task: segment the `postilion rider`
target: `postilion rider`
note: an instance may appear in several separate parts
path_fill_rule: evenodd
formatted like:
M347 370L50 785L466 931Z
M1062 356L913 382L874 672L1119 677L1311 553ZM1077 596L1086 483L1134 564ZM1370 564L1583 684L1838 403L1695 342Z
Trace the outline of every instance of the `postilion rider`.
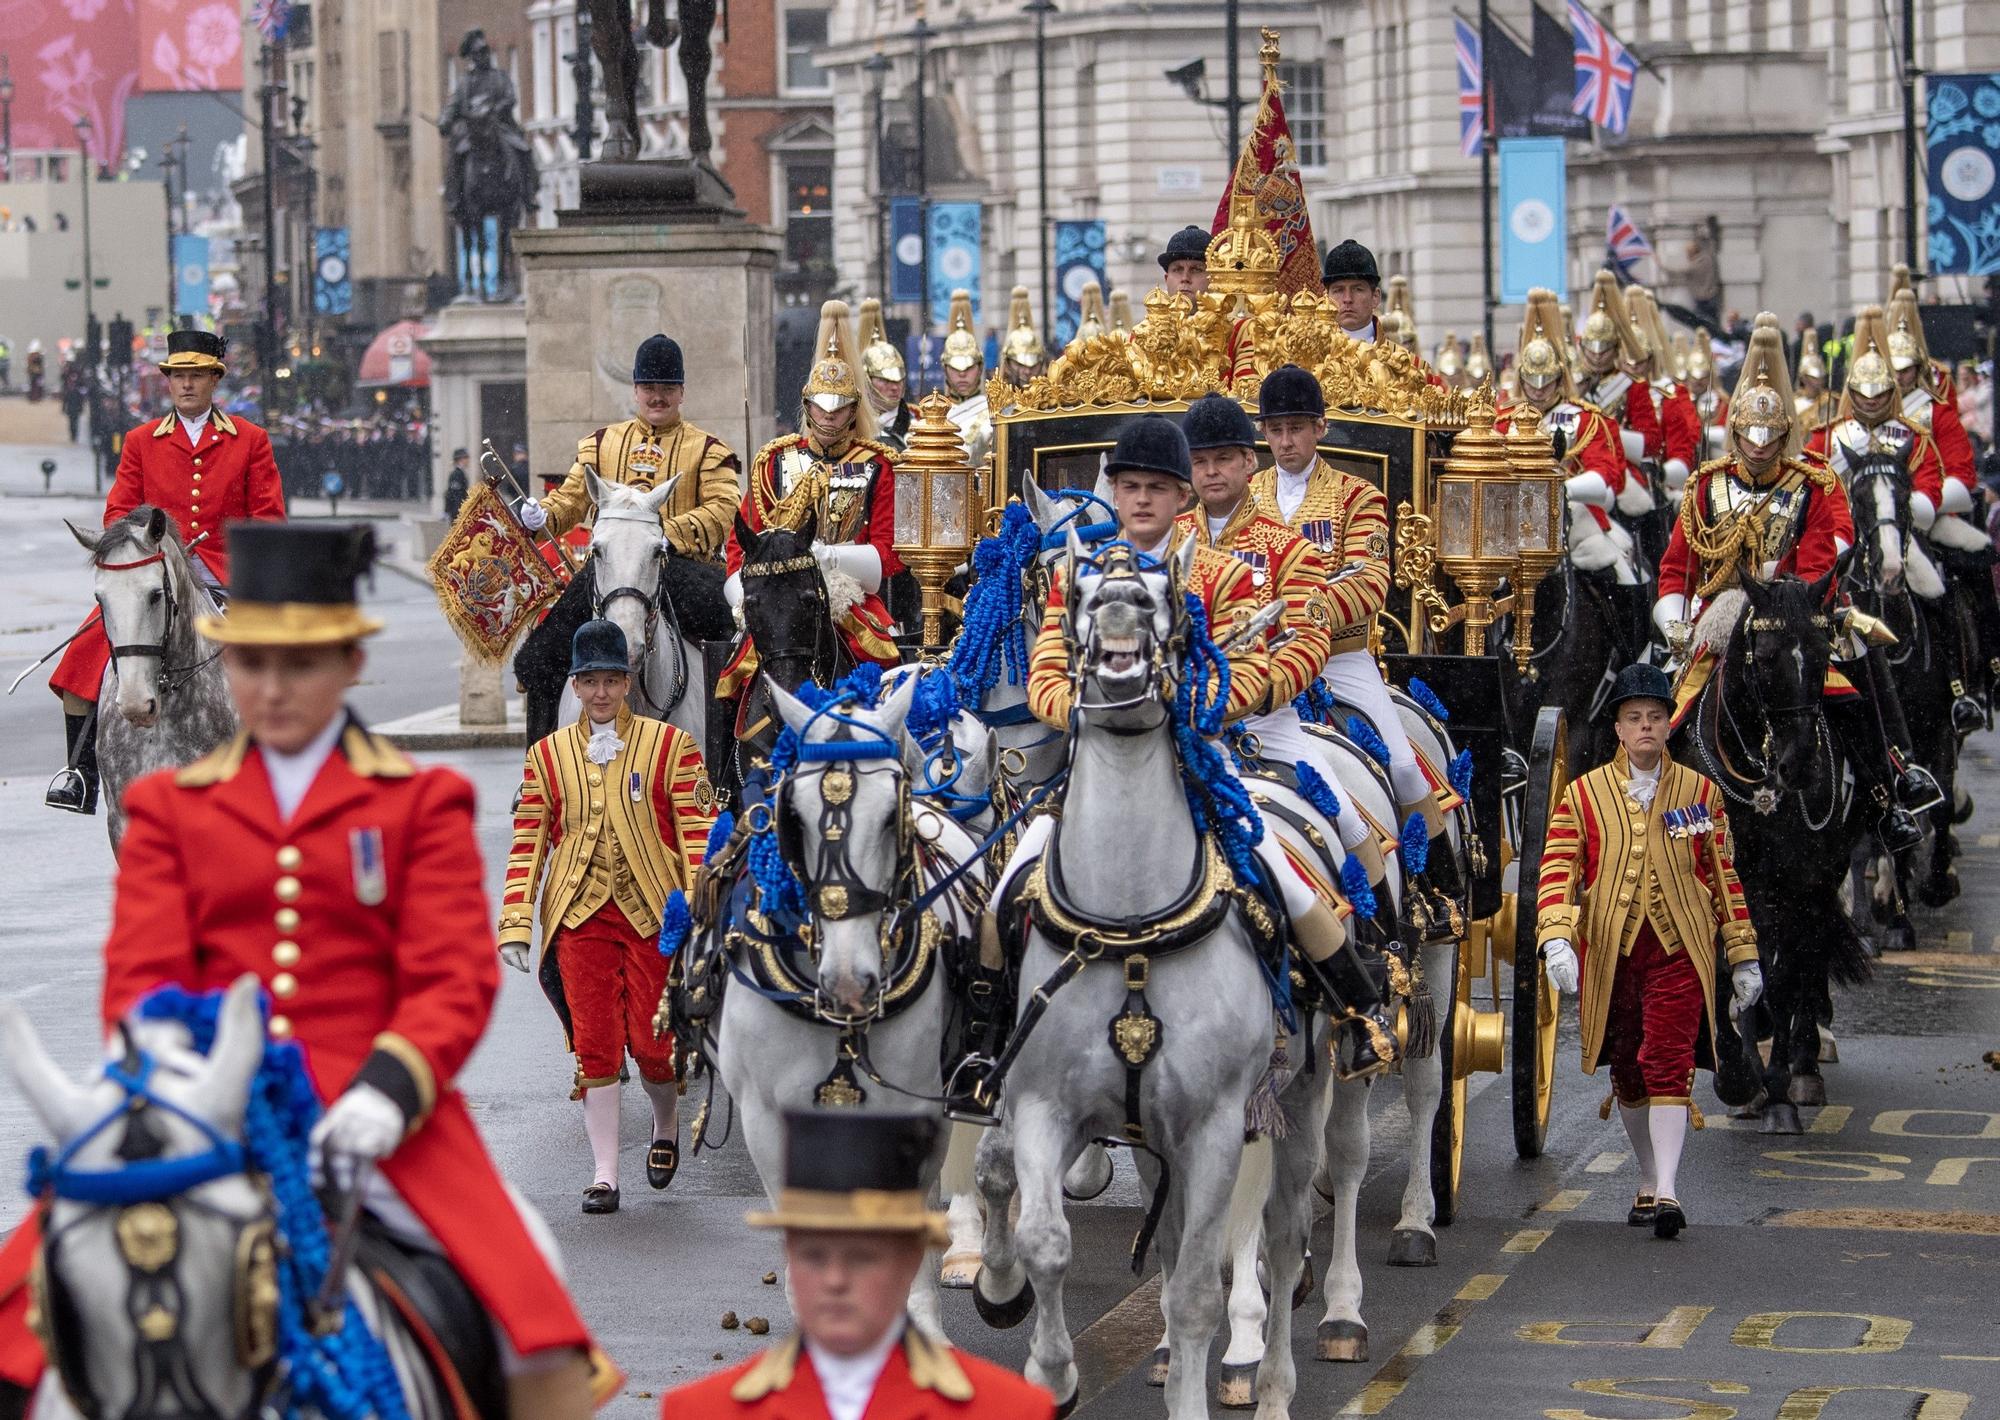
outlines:
M499 984L469 783L447 768L421 768L362 724L343 703L366 660L360 643L382 625L356 605L355 582L373 560L372 534L366 527L238 522L231 529L235 597L224 615L198 621L200 634L218 643L243 732L203 759L132 784L105 957L102 1020L109 1030L156 986L211 991L253 973L269 995L271 1035L298 1040L326 1111L312 1137L328 1158L374 1161L362 1198L390 1231L451 1261L496 1327L512 1415L584 1420L592 1410L591 1335L485 1147L454 1079L485 1031ZM33 1217L0 1254L0 1380L31 1386L44 1363L24 1324L23 1280L36 1243Z
M627 706L630 682L627 640L614 622L593 619L574 634L570 676L583 711L577 720L532 746L525 761L498 930L500 957L517 970L528 972L539 892L542 935L561 987L566 1029L576 1062L572 1099L580 1099L595 1172L581 1202L584 1214L616 1213L620 1202L618 1159L621 1067L629 1051L654 1114L646 1177L655 1190L669 1186L678 1167L678 1117L670 1038L655 1039L651 1022L665 984L666 964L657 947L661 907L673 891L690 887L703 860L717 802L693 737L664 721L637 717Z
M1112 557L1136 556L1143 569L1164 568L1190 536L1175 525L1193 482L1187 440L1173 420L1151 414L1132 421L1120 435L1104 466L1118 523L1118 540L1099 553ZM1299 948L1315 964L1325 964L1349 948L1351 907L1330 885L1317 890L1289 860L1275 833L1265 833L1255 850L1282 898ZM1067 574L1059 569L1031 656L1027 696L1032 713L1052 728L1068 729L1076 692L1066 623ZM1185 590L1197 596L1206 608L1211 636L1221 644L1259 612L1260 598L1245 561L1196 542ZM1264 706L1272 677L1267 638L1260 635L1224 646L1231 674L1225 718L1234 721ZM1047 849L1057 819L1045 814L1031 820L999 878L990 902L1002 903L1013 876ZM997 916L990 909L982 918L978 980L984 991L997 997L1005 990L1004 955ZM1393 1039L1372 1039L1374 1051L1385 1059L1393 1056ZM1012 1020L1011 1004L999 999L994 1015L1001 1022Z
M752 1228L781 1229L798 1334L733 1368L668 1393L662 1401L662 1420L727 1420L731 1417L795 1420L1051 1420L1053 1397L1020 1376L929 1336L912 1323L905 1310L910 1287L930 1248L944 1245L945 1215L928 1210L920 1173L935 1144L939 1124L928 1116L813 1110L786 1114L784 1179L774 1210L747 1215Z
M225 594L229 584L228 522L241 519L281 521L286 517L285 496L267 433L247 420L226 414L214 401L224 371L225 341L204 331L175 331L168 336L168 352L160 365L173 407L149 429L142 425L125 438L113 485L106 498L103 521L107 527L146 503L166 510L183 542L192 544L194 570L214 594ZM112 651L95 612L59 662L48 683L63 699L68 756L67 767L50 783L44 800L49 806L84 814L95 814L98 788L95 742L96 707Z
M1671 1240L1688 1224L1677 1190L1677 1168L1690 1121L1694 1070L1714 1067L1714 956L1718 937L1731 971L1734 1012L1746 1011L1764 991L1755 934L1736 874L1722 794L1712 781L1666 754L1674 707L1668 677L1656 667L1639 663L1620 672L1609 707L1620 746L1612 761L1569 784L1550 822L1538 883L1538 936L1549 979L1563 992L1579 991L1583 1068L1589 1074L1608 1059L1617 1106L1641 1174L1628 1222Z
M585 470L593 467L600 478L647 492L677 477L680 481L660 513L663 534L676 555L706 561L720 556L739 494L737 455L720 440L681 417L686 385L683 353L678 343L662 333L645 338L635 353L632 375L635 417L594 431L579 441L575 461L561 487L544 501L529 500L520 507L521 523L531 531L559 539L594 513Z

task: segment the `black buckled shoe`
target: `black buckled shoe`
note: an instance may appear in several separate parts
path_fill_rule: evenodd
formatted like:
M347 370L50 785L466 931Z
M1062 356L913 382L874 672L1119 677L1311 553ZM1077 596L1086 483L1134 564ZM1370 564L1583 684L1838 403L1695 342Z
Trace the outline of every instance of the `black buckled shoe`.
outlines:
M1385 1009L1377 1006L1355 1014L1344 1021L1342 1033L1348 1042L1348 1064L1340 1068L1336 1055L1337 1074L1344 1080L1365 1079L1385 1072L1400 1059L1392 1024Z
M613 1214L620 1210L620 1190L615 1186L597 1181L585 1189L580 1212L587 1215Z
M97 812L98 786L95 775L87 775L79 767L70 766L59 772L51 781L45 794L45 806L92 817Z
M1658 1211L1658 1203L1654 1195L1643 1191L1635 1194L1634 1200L1627 1217L1627 1226L1638 1227L1648 1227L1653 1225Z
M1658 1200L1652 1223L1655 1237L1664 1240L1674 1240L1687 1226L1687 1218L1679 1202L1674 1198L1663 1197Z
M650 1145L646 1162L647 1180L651 1188L657 1191L666 1189L672 1182L677 1172L679 1160L678 1140L654 1139Z

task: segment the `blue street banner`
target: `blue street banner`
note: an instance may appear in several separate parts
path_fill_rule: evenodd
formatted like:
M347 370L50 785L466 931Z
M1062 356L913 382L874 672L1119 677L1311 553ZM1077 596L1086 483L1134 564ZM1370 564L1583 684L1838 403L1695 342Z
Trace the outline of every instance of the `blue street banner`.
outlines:
M352 307L352 286L349 260L350 248L349 229L345 227L315 228L313 235L314 252L313 299L315 311L323 315L347 314Z
M1928 195L1926 218L1930 270L1933 274L2000 275L2000 73L1927 74L1926 150Z
M1501 139L1498 145L1501 242L1501 301L1514 305L1525 301L1531 288L1545 287L1567 297L1566 188L1565 140L1546 138Z
M981 260L981 204L974 202L943 202L930 204L928 242L930 252L928 305L930 324L941 328L948 318L951 292L961 287L971 291L975 325L979 319Z
M1106 230L1103 220L1062 220L1054 222L1054 268L1057 309L1054 326L1055 344L1064 347L1074 338L1080 319L1080 302L1085 283L1095 280L1102 291L1107 283L1105 258Z
M892 304L916 304L923 300L922 270L923 248L920 199L904 196L890 198L891 288L889 299Z
M207 236L184 234L173 237L172 245L175 273L175 314L182 316L206 316L210 314L210 242Z

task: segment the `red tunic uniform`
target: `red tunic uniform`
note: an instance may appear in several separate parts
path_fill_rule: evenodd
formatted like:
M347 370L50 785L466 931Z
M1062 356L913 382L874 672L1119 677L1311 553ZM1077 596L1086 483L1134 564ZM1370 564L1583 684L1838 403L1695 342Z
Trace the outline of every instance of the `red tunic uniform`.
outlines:
M911 1327L900 1344L892 1347L865 1410L866 1420L1050 1420L1055 1404L1047 1392L1000 1366L925 1338ZM811 1360L798 1338L793 1339L747 1362L668 1393L662 1403L662 1420L823 1420L830 1412Z
M1677 382L1655 382L1652 387L1661 422L1664 461L1680 460L1691 472L1702 460L1702 438L1700 417L1685 386Z
M126 797L129 825L120 854L101 1008L107 1026L123 1017L146 992L168 982L198 991L226 987L246 971L259 977L272 999L271 1033L298 1039L321 1100L331 1100L357 1079L376 1085L409 1110L410 1131L381 1167L520 1354L591 1344L580 1315L528 1232L452 1080L484 1033L498 985L497 952L481 876L470 785L450 770L419 768L387 742L350 723L289 823L282 823L262 757L243 736L193 765L137 780ZM26 1383L41 1367L22 1365L35 1344L18 1328L22 1271L0 1274L0 1375ZM24 1266L29 1248L16 1236L3 1258Z
M143 425L126 435L113 486L107 497L102 521L106 527L145 503L167 511L184 542L209 534L192 552L226 588L228 581L226 523L239 519L284 520L287 507L270 440L262 428L214 409L197 445L191 445L177 415L170 413L149 427ZM93 612L87 628L69 647L50 678L51 688L93 702L97 699L111 650Z

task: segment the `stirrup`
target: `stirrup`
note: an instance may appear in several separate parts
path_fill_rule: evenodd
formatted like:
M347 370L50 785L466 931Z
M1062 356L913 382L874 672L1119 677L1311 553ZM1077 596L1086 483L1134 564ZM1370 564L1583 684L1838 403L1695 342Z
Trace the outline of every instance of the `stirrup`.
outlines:
M1372 1012L1356 1012L1341 1023L1354 1029L1337 1032L1330 1049L1335 1076L1342 1081L1366 1080L1385 1072L1400 1061L1394 1033ZM1338 1041L1343 1036L1352 1042L1351 1064L1342 1066Z
M1962 680L1953 679L1950 686L1954 696L1950 709L1949 716L1953 731L1962 734L1969 734L1983 727L1985 723L1985 711L1975 699L1968 693Z
M88 816L95 816L97 795L94 784L81 770L73 766L67 766L51 780L45 794L45 806Z
M1909 810L1897 805L1885 809L1876 825L1876 833L1884 848L1893 856L1914 849L1922 843L1923 831L1916 818Z
M1901 762L1895 779L1895 799L1899 806L1912 814L1921 814L1941 806L1945 801L1941 786L1928 768L1920 764Z
M996 1100L991 1097L988 1082L997 1062L989 1056L974 1054L965 1057L951 1072L943 1093L944 1113L949 1120L985 1127L997 1127L1001 1124Z

